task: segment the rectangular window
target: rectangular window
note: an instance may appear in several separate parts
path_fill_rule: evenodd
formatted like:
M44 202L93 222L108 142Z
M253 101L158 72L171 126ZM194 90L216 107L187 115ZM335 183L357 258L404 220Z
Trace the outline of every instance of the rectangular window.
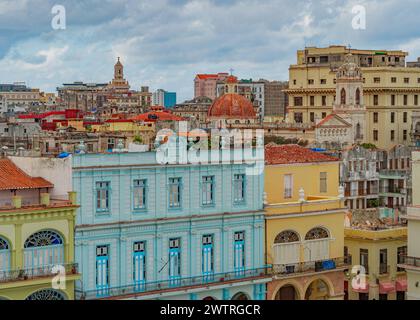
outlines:
M322 193L326 193L327 191L327 172L321 172L320 175L320 192Z
M379 113L375 112L373 114L373 121L374 123L378 123L378 114Z
M172 208L179 208L181 205L181 178L170 178L169 181L169 207Z
M313 85L314 84L314 80L312 79L308 79L308 85Z
M234 177L234 203L243 203L245 200L245 175L243 174L235 174Z
M293 194L293 177L291 174L288 174L284 175L284 197L285 199L292 198Z
M315 104L315 97L314 96L310 96L310 106L314 106Z
M397 264L403 264L404 262L404 257L407 256L407 246L397 247ZM405 270L406 269L402 268L398 267L397 270L399 272L401 272Z
M214 177L212 176L205 176L203 177L202 178L202 205L207 206L205 205L210 205L214 204Z
M104 212L109 211L110 207L110 182L97 182L96 185L96 211L99 212Z
M388 273L387 255L387 249L380 249L380 259L379 274L384 274Z
M239 232L235 232L234 235L234 267L235 275L238 276L244 275L245 269L245 234L244 230Z
M374 95L373 97L374 101L373 103L376 107L379 103L379 96L378 95Z
M134 210L142 209L146 209L146 182L145 178L140 180L134 180L133 187Z
M391 77L391 83L396 83L397 82L397 78L395 77Z
M391 129L390 136L391 141L394 141L395 139L395 132L396 131L392 130Z
M418 105L418 95L414 95L414 105Z
M109 292L109 245L96 246L96 292L98 297L108 296Z
M393 112L391 112L391 123L395 123L395 113Z
M303 121L303 114L300 112L295 112L294 115L294 121L297 123L302 123Z
M145 241L140 241L138 242L134 242L133 247L133 279L134 287L135 291L144 291L145 287L146 279L146 245Z
M303 98L301 97L294 97L294 106L302 106L303 104Z
M315 113L314 112L310 112L310 122L314 123L315 121Z
M325 79L321 79L320 81L321 85L323 85L327 84L327 80Z
M407 139L407 130L403 130L403 140L406 141Z
M407 123L408 119L408 114L409 113L405 112L403 114L403 122L406 123Z
M367 274L369 273L368 268L368 249L360 249L360 265L364 267L366 275Z
M403 102L405 106L408 104L408 95L404 95L404 100L403 98L404 101Z
M410 79L408 78L404 78L404 83L407 84L408 84Z
M326 96L322 96L322 106L326 106L327 104L327 97Z
M213 239L213 235L203 235L202 238L202 270L203 276L205 281L212 281L214 276L214 254Z
M374 83L380 83L380 77L374 77Z
M181 276L181 255L180 238L169 239L169 278L170 286L176 286L180 284Z
M394 106L396 102L395 97L395 95L391 95L391 105Z

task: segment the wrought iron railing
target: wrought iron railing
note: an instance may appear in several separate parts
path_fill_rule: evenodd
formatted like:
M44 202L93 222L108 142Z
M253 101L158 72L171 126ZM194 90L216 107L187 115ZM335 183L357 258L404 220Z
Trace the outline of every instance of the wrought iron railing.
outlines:
M158 291L188 287L208 285L230 281L235 281L246 280L247 278L264 277L268 277L272 275L271 266L265 266L260 268L241 270L223 273L209 274L198 276L185 278L166 280L149 282L145 282L140 285L138 284L133 284L125 286L104 288L84 291L75 289L76 299L81 300L88 300L104 298L109 298L130 295L137 295Z
M22 281L45 277L50 277L58 274L60 270L56 267L61 265L64 269L66 274L78 274L78 263L70 263L68 264L64 264L48 265L31 268L21 269L8 270L4 271L0 270L0 283L16 281Z
M288 264L273 264L272 269L273 267L273 274L278 275L286 275L300 273L315 272L319 272L324 271L333 270L339 267L345 267L351 265L351 256L347 256L343 257L317 261L313 261Z
M399 264L401 265L405 265L409 266L418 267L420 268L420 258L407 256L401 255L400 258L401 259Z

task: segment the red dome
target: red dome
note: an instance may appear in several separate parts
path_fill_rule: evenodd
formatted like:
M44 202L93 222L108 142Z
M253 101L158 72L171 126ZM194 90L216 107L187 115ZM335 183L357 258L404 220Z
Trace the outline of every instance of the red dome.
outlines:
M214 101L208 112L208 117L228 118L232 118L236 119L241 118L256 118L256 114L252 104L249 100L242 96L237 94L229 93L230 94L225 94Z

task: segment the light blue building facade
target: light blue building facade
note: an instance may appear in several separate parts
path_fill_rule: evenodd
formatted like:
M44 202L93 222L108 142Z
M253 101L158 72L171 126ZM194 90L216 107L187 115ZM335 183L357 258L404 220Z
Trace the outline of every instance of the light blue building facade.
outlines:
M187 164L157 164L155 152L139 153L83 154L73 156L73 189L77 192L80 208L77 217L75 243L76 260L80 267L83 279L77 286L76 297L80 299L112 298L117 299L265 299L265 283L271 280L268 270L265 266L263 198L263 174L247 175L245 163Z
M176 92L169 92L165 91L164 94L164 107L167 108L172 108L176 105L177 101L177 96Z

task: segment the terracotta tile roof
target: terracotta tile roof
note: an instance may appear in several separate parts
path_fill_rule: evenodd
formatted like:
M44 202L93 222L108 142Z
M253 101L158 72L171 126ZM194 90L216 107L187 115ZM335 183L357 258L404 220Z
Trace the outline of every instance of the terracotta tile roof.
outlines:
M316 126L317 127L319 127L326 123L330 120L334 118L335 118L339 121L344 125L351 127L351 124L350 124L346 121L340 117L334 114L329 114L329 115L320 121Z
M283 164L300 163L323 162L327 162L338 161L338 159L330 156L325 155L297 145L289 144L291 145L278 145L271 143L265 146L265 162L267 165L274 164Z
M7 158L0 158L0 190L26 189L46 188L48 187L50 188L54 186L52 183L40 177L32 177L28 175L11 161Z
M217 79L218 77L218 75L216 74L197 74L196 77L200 79Z

